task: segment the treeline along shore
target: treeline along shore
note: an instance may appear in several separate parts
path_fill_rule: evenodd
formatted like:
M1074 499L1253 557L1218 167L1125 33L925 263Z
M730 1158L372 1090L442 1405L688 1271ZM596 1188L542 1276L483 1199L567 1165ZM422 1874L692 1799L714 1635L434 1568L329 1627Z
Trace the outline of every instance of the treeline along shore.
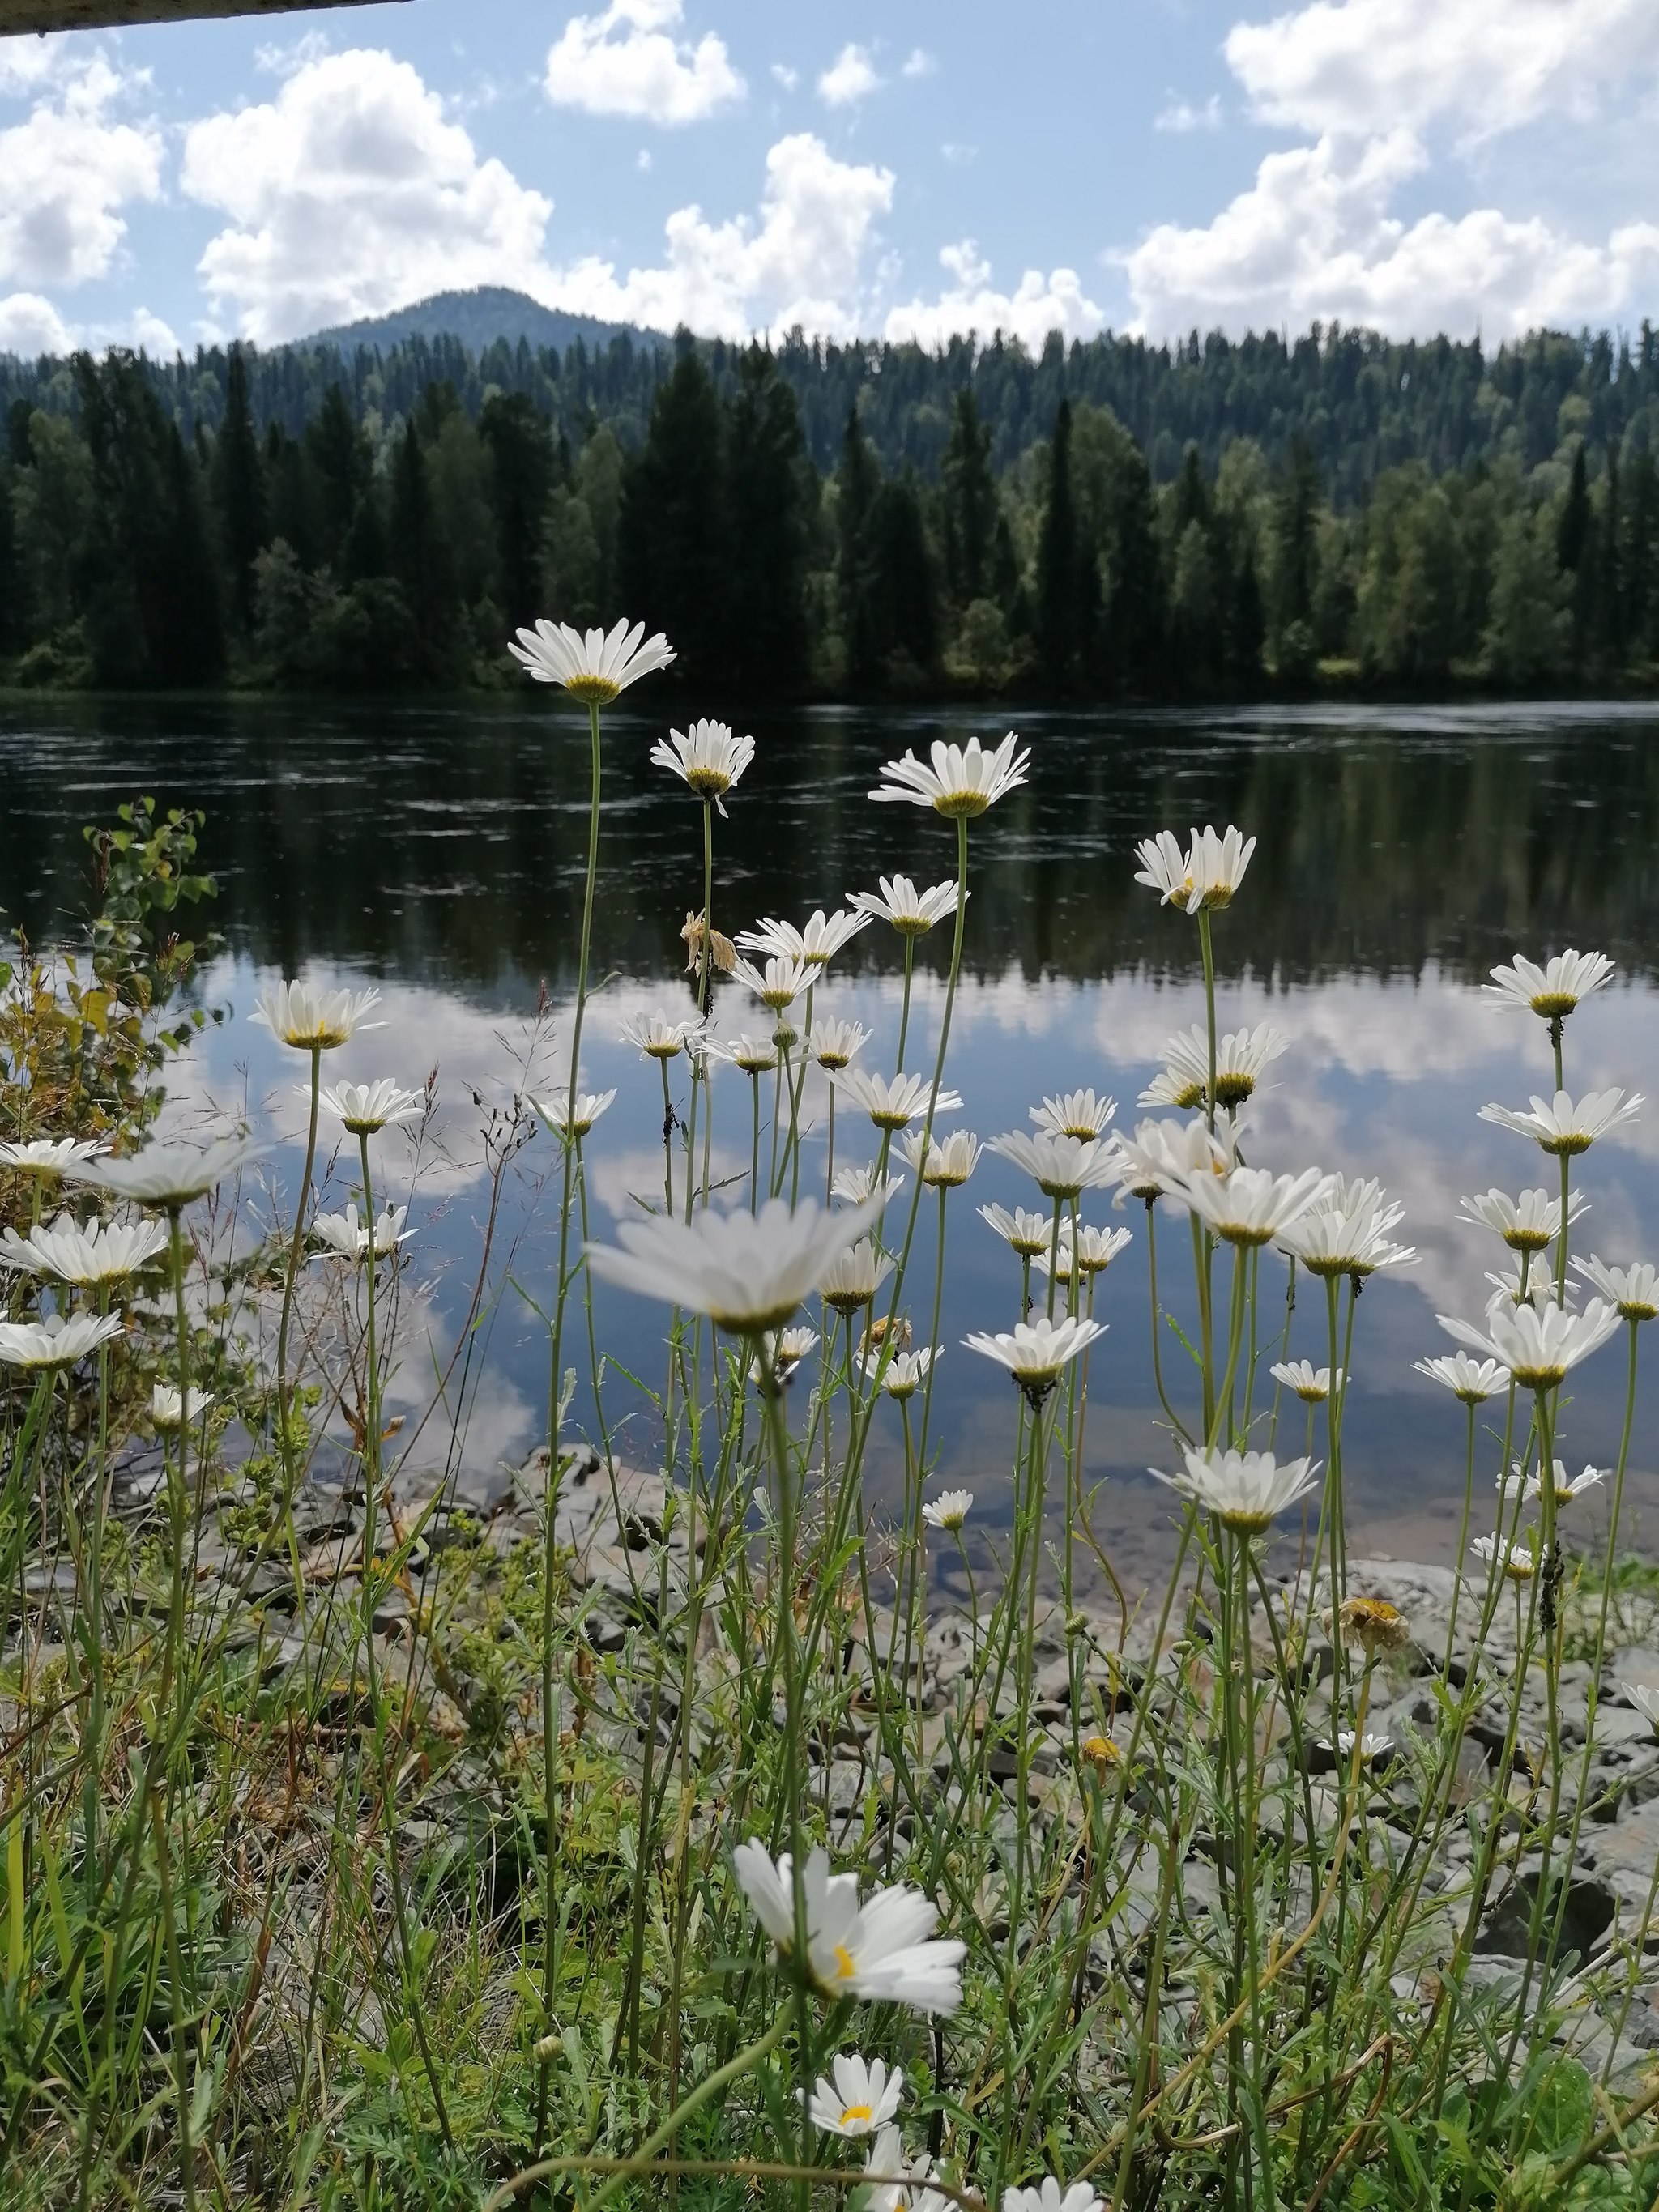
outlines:
M613 339L601 349L412 337L388 346L212 347L167 364L127 353L0 363L0 683L29 687L451 690L511 682L506 638L542 613L586 624L626 610L681 644L671 690L687 708L750 699L1042 696L1082 702L1484 693L1497 696L1659 692L1659 338L1644 323L1636 341L1542 332L1498 349L1316 326L1300 339L1210 337L1160 348L1129 338L919 347Z

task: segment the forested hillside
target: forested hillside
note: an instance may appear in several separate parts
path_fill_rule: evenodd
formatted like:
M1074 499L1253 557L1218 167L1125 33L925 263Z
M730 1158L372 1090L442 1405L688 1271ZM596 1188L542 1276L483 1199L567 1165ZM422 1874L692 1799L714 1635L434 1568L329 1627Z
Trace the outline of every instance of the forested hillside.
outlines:
M126 355L0 364L0 676L27 684L255 684L383 689L507 681L506 635L539 612L584 622L623 609L668 630L683 653L674 680L699 705L750 696L1025 693L1149 699L1303 693L1318 688L1649 690L1659 681L1659 343L1645 325L1635 346L1542 334L1487 358L1477 345L1400 344L1346 331L1158 349L1113 337L1030 355L1018 346L736 348L682 338L669 350L617 337L601 352L414 339L382 349L207 349L167 365Z

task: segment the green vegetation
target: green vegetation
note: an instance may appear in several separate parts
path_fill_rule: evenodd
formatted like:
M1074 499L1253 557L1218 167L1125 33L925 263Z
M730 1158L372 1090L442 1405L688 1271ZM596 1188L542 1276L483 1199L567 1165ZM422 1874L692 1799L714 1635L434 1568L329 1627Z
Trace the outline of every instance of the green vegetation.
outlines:
M1478 345L1398 345L1353 331L1152 349L1133 339L945 349L786 343L775 350L615 338L603 352L416 339L380 349L207 349L167 367L135 356L0 363L0 673L23 685L259 685L382 690L502 683L505 638L542 611L586 623L618 605L687 640L673 687L736 697L1033 694L1092 700L1295 696L1316 690L1648 691L1659 677L1659 341L1644 324L1636 348L1543 333L1486 358Z

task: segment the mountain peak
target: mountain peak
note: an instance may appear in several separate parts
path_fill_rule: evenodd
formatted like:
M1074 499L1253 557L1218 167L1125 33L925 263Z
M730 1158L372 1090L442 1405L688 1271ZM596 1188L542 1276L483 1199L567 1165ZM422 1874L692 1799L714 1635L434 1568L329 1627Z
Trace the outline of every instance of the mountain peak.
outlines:
M325 329L295 343L309 346L331 344L348 352L357 347L388 347L416 338L453 337L475 356L501 338L515 346L521 337L533 348L550 347L563 351L580 337L589 349L606 347L617 335L626 335L640 344L665 348L672 341L663 333L548 307L526 295L507 287L488 286L441 293L383 315Z

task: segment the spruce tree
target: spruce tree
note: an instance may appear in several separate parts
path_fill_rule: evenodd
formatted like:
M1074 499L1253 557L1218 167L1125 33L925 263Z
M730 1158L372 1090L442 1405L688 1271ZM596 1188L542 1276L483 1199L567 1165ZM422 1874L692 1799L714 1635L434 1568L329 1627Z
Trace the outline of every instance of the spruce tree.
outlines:
M685 684L715 684L727 666L731 553L724 416L712 380L696 351L686 350L655 394L646 443L625 473L618 531L621 595L630 614L665 632L678 657L673 673Z
M864 434L856 404L847 418L837 483L837 591L848 686L855 694L869 690L879 678L883 629L875 607L878 586L872 517L881 487L880 467Z
M208 524L198 465L185 444L176 423L167 428L164 468L166 513L160 547L161 567L150 643L152 670L158 681L173 685L194 685L211 682L222 674L224 663L224 641L219 596L219 574Z
M223 546L230 611L239 629L246 635L253 620L254 560L267 541L264 470L250 403L246 366L242 347L238 343L230 349L227 374L226 410L213 455L212 486Z
M991 432L980 423L971 386L964 386L957 395L951 435L941 468L941 506L946 585L958 613L975 599L990 596L991 568L999 513L997 490L990 464Z
M1073 678L1079 645L1078 537L1071 470L1072 415L1069 401L1062 398L1057 410L1049 454L1048 489L1037 550L1036 640L1041 659L1040 679L1052 689L1068 689Z
M395 450L390 484L389 552L391 572L403 589L429 671L441 672L457 616L453 565L438 525L425 459L413 419L409 420Z
M509 629L532 624L543 611L539 605L543 526L556 476L555 452L549 423L524 393L492 394L480 412L477 433L490 455L489 498L495 523L499 592Z
M935 671L939 657L939 627L937 585L918 490L910 473L881 487L872 512L870 532L874 558L876 591L873 602L883 660L897 653L925 676Z
M810 660L805 603L808 469L794 395L776 373L771 356L753 346L743 359L729 423L730 581L737 617L731 629L730 678L738 691L793 695L804 689Z
M305 444L317 493L319 527L319 558L338 567L371 472L371 457L368 443L354 422L342 387L337 381L329 386L318 414L306 428Z

